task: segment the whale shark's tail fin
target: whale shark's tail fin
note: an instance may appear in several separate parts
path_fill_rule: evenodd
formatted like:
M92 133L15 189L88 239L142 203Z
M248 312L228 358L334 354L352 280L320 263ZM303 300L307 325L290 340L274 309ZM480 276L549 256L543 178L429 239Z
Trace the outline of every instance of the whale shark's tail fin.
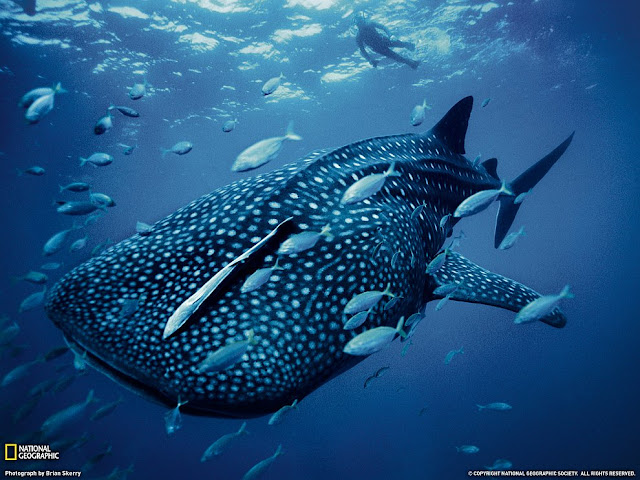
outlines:
M497 217L494 243L495 249L499 246L507 234L521 205L520 203L515 203L514 200L520 195L532 189L546 174L567 149L573 138L574 132L562 143L550 153L529 168L508 185L514 196L500 196L500 205Z

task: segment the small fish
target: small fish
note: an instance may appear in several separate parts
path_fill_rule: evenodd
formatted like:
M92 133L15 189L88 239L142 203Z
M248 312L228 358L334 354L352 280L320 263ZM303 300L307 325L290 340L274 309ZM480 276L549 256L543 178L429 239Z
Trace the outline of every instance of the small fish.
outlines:
M501 195L508 195L513 196L513 192L508 187L504 181L500 189L492 189L479 191L463 200L453 213L454 218L461 218L470 216L479 213L487 208Z
M435 308L435 311L439 311L447 304L451 297L451 293L440 299Z
M90 403L98 401L94 399L94 391L91 390L84 401L70 406L63 409L47 418L43 423L41 428L44 438L50 438L65 425L82 416Z
M56 90L60 93L67 92L62 88L59 82L54 88L46 87L42 87L33 89L22 96L17 106L26 109L32 105L34 101L43 96L55 94Z
M481 107L485 107L490 103L491 99L490 97L485 99L484 99L481 105Z
M395 295L391 293L390 289L391 285L389 283L384 291L379 291L375 290L364 292L353 297L345 306L344 313L348 315L355 314L365 310L368 310L375 306L383 297L387 296L391 298L395 297Z
M561 300L574 298L574 295L570 291L569 285L566 285L558 295L548 295L542 296L525 305L518 313L513 323L519 324L532 322L540 319L552 312L558 305Z
M450 283L442 285L438 287L433 290L433 294L438 296L442 295L446 296L451 294L455 292L460 286L463 282L459 283Z
M331 230L329 223L322 228L320 232L312 231L307 231L300 233L291 235L288 239L282 242L277 252L278 255L290 255L302 252L314 247L320 239L323 236L330 240L334 237L330 234Z
M29 397L40 396L52 390L57 382L57 378L51 378L40 382L30 389L28 393Z
M412 221L420 216L426 204L423 203L423 204L418 205L412 212L410 218Z
M77 371L82 372L86 371L88 365L86 361L86 357L87 353L86 351L81 355L74 351L73 350L74 356L73 365L76 370Z
M503 459L499 459L495 460L492 466L485 466L485 469L491 471L502 470L506 470L510 469L513 465L509 460Z
M233 120L229 120L225 122L224 123L222 127L222 131L226 133L232 132L235 128L238 121L239 120L235 119Z
M223 453L230 445L233 441L239 438L244 435L248 434L246 427L247 423L244 421L238 431L223 435L208 447L203 454L200 460L202 462L209 460L213 456L217 456Z
M472 164L473 167L477 167L479 164L482 157L482 155L480 154L478 154L473 161Z
M122 307L120 311L120 318L128 318L131 316L139 309L140 305L144 300L147 297L143 294L140 298L134 298L124 299L122 303Z
M84 192L90 190L91 186L84 182L74 182L65 186L59 185L59 194L65 191L69 191L77 193Z
M391 327L383 326L373 328L362 333L351 339L343 349L344 353L356 356L365 356L376 352L389 345L397 334L406 337L402 329L405 317L401 317L395 329Z
M291 405L286 405L282 407L271 416L268 422L268 425L277 425L281 424L284 420L285 416L293 409L297 409L298 401L296 398Z
M81 250L86 247L87 242L88 240L88 236L75 240L70 246L69 251L72 253Z
M101 193L91 193L89 197L90 202L98 206L110 207L114 207L116 204L114 200L109 196L105 194Z
M10 384L26 376L29 370L34 366L44 361L43 357L39 357L34 360L20 365L16 367L10 371L5 375L0 383L0 387L5 387Z
M16 169L18 177L19 176L24 176L25 174L33 176L41 176L45 174L45 169L39 166L34 166L23 170L17 169Z
M390 263L392 268L395 268L400 254L400 251L396 251L393 255Z
M478 411L486 410L501 411L507 411L512 409L512 406L506 403L502 402L495 402L486 405L482 405L476 404Z
M293 123L290 121L284 136L267 138L256 143L245 149L238 155L231 168L233 172L241 172L255 169L267 163L277 157L282 148L284 141L289 140L299 141L303 138L293 132Z
M374 374L373 374L366 379L364 384L364 388L367 388L370 383L375 379L380 378L386 371L390 369L390 367L386 366L379 368Z
M86 158L80 157L80 166L83 166L88 163L95 167L101 167L109 165L113 162L114 158L110 155L105 153L101 153L93 153L90 157Z
M425 118L426 109L431 109L426 103L426 98L421 105L417 105L412 109L410 117L410 122L412 126L418 126L422 124Z
M395 306L400 300L403 297L398 297L398 296L390 299L385 305L383 309L385 311L389 310Z
M122 152L123 155L128 156L132 154L133 152L137 147L137 145L133 146L130 146L125 144L119 143L118 145L124 148Z
M286 77L281 73L278 77L274 77L270 79L264 83L261 89L263 96L267 96L275 92L280 86L283 79Z
M54 108L54 98L56 94L65 92L60 83L58 83L54 88L52 92L38 97L30 104L25 113L25 118L30 124L34 124L38 122Z
M449 365L455 355L464 353L463 347L460 347L460 348L456 350L452 350L448 352L444 360L444 365Z
M42 265L39 267L43 270L47 270L49 271L53 270L56 270L62 267L64 263L58 262L50 262Z
M136 232L142 236L145 236L150 234L153 227L150 225L146 223L137 220L136 225Z
M513 203L516 205L521 204L524 200L532 191L533 190L529 190L522 193L517 196L516 197Z
M14 322L10 323L12 324L0 331L0 345L4 346L12 342L19 333L20 332L20 328L18 324Z
M342 196L340 203L346 205L356 203L368 198L381 190L389 176L400 176L400 173L395 172L395 162L392 162L388 170L382 173L371 174L360 179L349 187Z
M130 464L126 469L120 469L119 467L115 467L111 472L104 480L127 480L128 474L133 473L134 471L134 464Z
M58 346L60 347L55 347L51 349L43 356L44 360L48 362L58 358L70 351L69 347L65 346Z
M140 116L139 112L131 108L124 106L112 106L111 109L116 109L122 114L128 117L136 118Z
M87 216L82 226L85 227L92 225L98 222L98 220L102 218L105 215L106 209L100 209L96 211Z
M99 254L103 251L110 245L114 242L109 238L107 238L107 239L97 245L93 248L91 252L91 256L95 256Z
M21 303L19 307L19 313L25 312L40 307L43 303L45 298L46 288L41 291L33 293L24 299Z
M16 410L12 416L13 418L13 422L17 423L25 418L33 412L42 398L43 394L39 393L40 394L33 395L21 403L20 407Z
M14 281L25 281L29 283L40 285L46 284L48 280L48 276L40 272L34 271L30 271L22 276L14 278Z
M264 474L275 460L278 456L283 455L282 447L283 446L279 445L276 450L273 456L259 462L250 469L242 478L242 480L253 480L258 478Z
M414 325L414 323L418 323L422 320L423 316L421 313L414 313L406 320L405 325L406 327L410 327Z
M172 146L170 149L162 149L162 153L163 157L168 153L173 153L180 156L189 153L193 148L193 144L188 141L180 141Z
M413 342L410 338L403 347L401 351L401 356L404 357L407 353L410 347L413 343Z
M72 374L74 375L67 375L60 378L51 389L51 392L55 393L59 393L67 389L76 379L78 375Z
M109 109L106 115L100 118L96 123L94 127L94 134L100 135L105 133L112 128L113 124L113 119Z
M509 249L514 246L517 241L521 236L525 236L525 231L523 226L516 232L509 233L503 240L500 244L498 248L502 250Z
M242 340L229 343L208 354L206 358L199 364L196 370L199 373L221 371L231 366L240 361L243 356L251 345L256 345L257 341L254 336L254 331L252 329L245 332L246 340Z
M439 224L440 228L444 228L447 224L451 216L451 214L445 214L440 220Z
M59 206L56 210L59 213L67 215L79 216L80 215L86 215L95 211L99 208L99 206L89 201L70 201L72 202L67 202Z
M457 235L453 237L451 242L447 249L450 250L454 250L454 249L459 247L462 240L467 238L464 232L461 230Z
M77 438L70 438L58 440L51 442L50 447L52 451L71 451L79 448L87 443L90 439L89 434L85 432L81 437Z
M432 274L436 272L443 266L446 261L446 258L448 253L448 249L441 252L432 259L429 263L426 268L426 274Z
M112 449L112 445L106 445L102 451L91 457L83 464L80 470L83 474L91 470L98 463L105 457L111 453Z
M146 88L148 84L145 78L144 83L135 83L130 89L128 93L129 97L133 100L138 100L146 95Z
M367 319L368 315L371 311L370 309L355 314L346 321L343 327L346 330L352 330L362 325Z
M470 445L464 445L460 446L455 446L457 452L467 454L473 454L478 453L480 449L476 446Z
M240 289L242 293L247 293L256 290L269 281L270 278L274 270L282 270L283 268L278 265L278 259L274 265L275 266L260 269L256 271L247 278L243 284Z
M90 418L91 421L96 421L103 418L108 415L112 413L117 407L119 405L125 400L121 397L116 400L99 408Z
M176 407L168 411L164 414L165 426L166 431L167 435L171 435L182 427L182 419L181 414L179 410L181 406L187 403L188 401L182 402L178 398L178 402Z

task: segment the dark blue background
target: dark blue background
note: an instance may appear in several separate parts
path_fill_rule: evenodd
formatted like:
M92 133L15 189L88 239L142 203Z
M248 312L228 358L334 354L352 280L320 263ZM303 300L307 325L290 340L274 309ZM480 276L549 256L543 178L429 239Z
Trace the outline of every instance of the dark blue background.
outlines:
M199 52L177 41L178 33L154 30L152 21L89 11L82 2L44 8L54 19L27 18L11 2L2 2L0 138L1 217L0 310L19 323L22 331L14 343L29 346L18 358L2 352L2 374L61 343L61 336L40 310L18 314L19 301L37 289L25 283L13 284L10 279L44 263L40 250L49 236L72 223L56 213L50 202L77 194L57 195L58 185L83 179L114 198L118 205L87 231L89 248L74 254L63 252L50 259L65 262L65 271L87 258L92 247L108 238L119 240L133 234L136 220L152 223L199 196L240 177L229 169L238 152L259 139L282 134L290 119L304 141L286 143L280 157L262 170L291 162L313 149L343 145L363 138L409 131L408 112L425 98L432 107L421 130L429 128L454 102L471 93L476 99L466 143L469 158L498 156L500 176L512 179L576 130L573 145L524 203L513 228L524 225L527 233L511 251L493 250L494 209L460 223L467 236L459 251L479 264L549 294L569 283L577 297L563 304L570 321L562 331L541 324L514 326L514 314L484 306L449 303L422 323L405 358L399 341L316 391L280 426L268 428L266 418L248 420L249 435L211 463L199 464L200 453L220 435L237 429L242 421L184 416L184 428L167 438L162 417L166 409L134 396L96 372L80 378L66 392L45 397L31 416L15 425L10 418L34 384L55 374L52 363L35 366L28 378L0 390L0 442L7 443L38 428L50 414L85 397L91 387L104 403L123 395L126 402L100 423L82 421L72 425L64 435L92 434L91 443L48 468L77 469L107 442L114 450L89 476L109 473L114 466L136 465L132 478L237 478L282 443L285 453L272 467L268 478L461 478L501 457L509 459L516 469L640 469L638 273L639 98L637 90L639 43L634 2L544 1L502 5L481 16L471 10L450 21L443 21L442 10L461 3L413 2L394 5L366 3L369 14L392 25L396 35L420 41L416 55L423 62L417 72L385 62L376 70L367 68L344 82L322 82L321 76L343 60L360 62L345 13L349 6L339 2L330 9L284 8L280 2L258 2L250 13L212 13L191 3L135 2L138 9L190 26L186 33L212 32L244 39L241 44L223 40L214 50ZM280 53L270 58L240 55L237 50L253 42L268 42L275 29L292 27L292 15L305 15L324 28L320 34L275 45ZM27 90L60 81L70 93L56 97L56 107L39 125L26 126L16 102ZM142 113L137 121L116 114L114 130L96 138L93 125L111 102L132 106ZM289 87L302 90L309 98L261 97L260 84L283 71ZM116 162L105 168L78 167L78 158L96 151L112 152ZM135 103L127 98L127 87L142 79L136 69L146 70L151 95ZM160 155L160 150L182 140L192 140L195 149L186 156ZM442 53L430 47L436 26L450 35L452 50ZM71 47L22 44L19 33L43 39L64 39ZM504 401L514 405L511 412L477 412L474 404ZM44 177L16 177L15 169L38 164L48 170ZM364 379L385 364L392 368L364 390ZM221 132L222 121L236 116L240 123L231 135ZM455 445L476 444L481 452L467 456L455 452ZM139 145L132 156L123 156L117 142ZM444 366L445 354L462 346L466 352ZM84 13L99 25L64 17ZM104 72L93 73L94 66L113 57ZM251 70L237 68L245 60L258 64ZM493 98L485 109L479 103L486 97ZM413 85L423 79L434 80L421 87ZM104 37L113 44L94 43Z

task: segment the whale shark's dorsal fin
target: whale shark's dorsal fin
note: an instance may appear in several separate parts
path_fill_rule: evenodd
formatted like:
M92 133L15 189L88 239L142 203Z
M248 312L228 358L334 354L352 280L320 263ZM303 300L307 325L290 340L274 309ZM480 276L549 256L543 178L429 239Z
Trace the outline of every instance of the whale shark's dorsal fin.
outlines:
M465 154L465 140L469 119L473 104L473 97L469 96L464 98L454 105L444 116L428 133L434 135L444 144L451 149L453 153L460 154Z
M428 288L430 293L439 286L455 283L459 284L454 292L450 294L450 299L459 301L489 305L507 309L516 312L520 311L523 307L540 296L537 292L515 281L494 273L482 268L455 252L450 251L443 266L435 272L429 276ZM540 320L549 325L559 328L565 327L567 317L557 308L550 314ZM431 298L442 298L442 295L435 295L431 293Z
M163 333L163 339L168 338L181 328L187 321L198 309L202 304L208 298L221 286L223 282L238 266L264 247L284 226L292 222L293 217L289 217L278 225L271 232L252 247L233 260L220 270L203 285L193 294L183 302L180 305L173 313L165 325Z
M497 173L497 162L498 164L497 158L491 158L481 163L482 167L483 166L487 173L495 179L499 181L500 181L500 179Z

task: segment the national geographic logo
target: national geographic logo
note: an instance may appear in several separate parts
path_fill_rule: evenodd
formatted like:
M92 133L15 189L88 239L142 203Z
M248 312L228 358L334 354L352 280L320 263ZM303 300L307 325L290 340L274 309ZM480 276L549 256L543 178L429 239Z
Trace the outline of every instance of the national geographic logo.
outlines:
M59 452L52 452L50 446L51 445L34 445L30 444L26 445L10 444L5 444L5 454L4 456L6 461L27 460L59 460Z

